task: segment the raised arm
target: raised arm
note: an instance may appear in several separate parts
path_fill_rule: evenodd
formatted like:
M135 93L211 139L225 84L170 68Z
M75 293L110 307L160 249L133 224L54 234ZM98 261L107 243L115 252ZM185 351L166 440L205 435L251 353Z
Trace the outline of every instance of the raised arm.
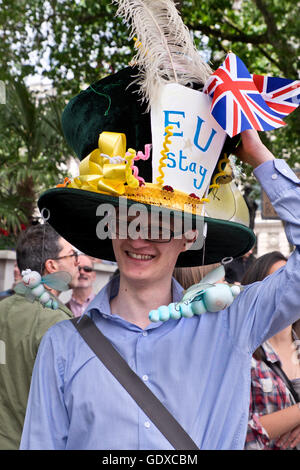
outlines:
M284 160L276 159L260 140L257 132L252 130L242 132L242 141L237 152L237 156L254 167L254 174L267 194L280 219L285 223L285 230L289 242L296 247L285 267L277 271L263 280L248 286L225 313L226 319L230 326L229 331L236 345L240 345L244 352L246 347L249 352L253 351L268 338L300 318L300 255L299 251L300 243L300 181Z
M235 153L238 158L245 163L250 164L254 169L266 161L275 160L274 156L262 142L259 136L257 130L246 130L241 133L241 142Z

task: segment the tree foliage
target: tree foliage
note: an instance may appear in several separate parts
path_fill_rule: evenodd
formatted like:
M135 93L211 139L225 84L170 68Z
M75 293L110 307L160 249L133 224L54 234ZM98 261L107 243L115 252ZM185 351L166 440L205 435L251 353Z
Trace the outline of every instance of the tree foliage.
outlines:
M0 108L0 159L1 163L0 172L1 181L0 194L0 212L1 228L10 233L9 243L13 243L21 229L21 223L26 225L33 220L35 212L37 194L42 190L58 183L64 170L66 172L66 165L69 155L62 134L60 118L62 108L56 98L37 99L34 93L30 92L22 81L14 79L8 82L6 89L6 105Z
M69 153L61 137L59 114L67 99L101 77L118 70L129 63L134 53L134 46L127 29L120 18L116 18L116 5L112 5L110 0L95 2L91 0L0 0L0 78L10 87L8 106L0 105L1 132L0 153L0 176L5 185L1 192L0 216L7 225L20 224L24 218L30 218L30 208L18 203L18 197L25 191L24 201L34 200L36 192L50 186L63 171L60 165ZM296 79L299 67L299 41L300 19L294 0L175 0L199 50L214 68L220 65L229 49L235 52L246 64L250 72ZM278 130L261 134L262 138L276 155L285 157L292 166L299 164L299 111L286 119L288 126ZM54 101L39 100L26 90L24 83L30 83L29 78L36 74L49 80L57 95Z

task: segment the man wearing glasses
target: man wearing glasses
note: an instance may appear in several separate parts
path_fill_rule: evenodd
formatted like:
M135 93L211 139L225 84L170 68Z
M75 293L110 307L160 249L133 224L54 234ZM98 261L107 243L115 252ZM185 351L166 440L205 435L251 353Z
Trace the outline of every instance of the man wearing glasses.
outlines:
M96 275L91 257L82 254L78 256L78 268L79 272L77 280L72 292L72 296L70 300L65 304L72 312L75 317L81 316L90 302L94 299L95 295L93 291L93 284L96 278Z
M296 293L299 282L299 248L291 255L285 269L278 271L260 284L252 284L241 293L230 307L219 312L151 324L148 317L150 310L182 299L182 289L172 276L177 258L190 248L191 240L183 236L155 240L144 225L140 237L131 237L130 228L134 221L124 222L129 236L121 236L121 224L117 223L111 240L120 275L109 282L88 306L87 313L135 372L171 412L201 449L243 449L249 413L249 382L252 351L269 335L299 318L299 297ZM172 446L114 377L101 363L70 322L60 322L44 336L35 365L20 449L99 449L172 449ZM289 241L299 247L299 182L291 170L268 151L254 131L244 131L242 135L242 144L237 155L255 168L256 176L267 186L276 210L286 222ZM99 247L105 242L99 239Z
M60 321L72 318L72 312L58 300L58 309L54 310L43 306L37 299L33 302L19 294L15 294L1 301L0 308L0 338L5 346L5 355L1 358L0 367L0 450L13 450L18 449L21 436L33 366L41 339L49 328ZM61 271L67 272L71 275L70 287L72 287L78 275L78 254L68 242L62 238L49 224L32 226L22 233L18 240L16 252L18 266L21 272L26 269L39 272L43 276ZM52 295L57 297L59 292L53 289L49 289Z

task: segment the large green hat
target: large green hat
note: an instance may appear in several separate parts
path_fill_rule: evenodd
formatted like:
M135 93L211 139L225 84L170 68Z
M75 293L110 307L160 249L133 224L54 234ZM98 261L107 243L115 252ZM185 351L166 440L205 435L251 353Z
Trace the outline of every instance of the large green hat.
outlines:
M172 89L171 98L174 107L166 112L165 103L150 113L140 101L136 82L137 69L128 67L93 84L70 101L63 112L62 123L67 142L81 161L79 176L67 183L42 194L38 202L40 210L47 209L48 221L59 234L84 253L101 259L115 260L110 237L100 240L97 234L97 227L105 215L98 208L108 203L117 208L121 199L130 206L137 203L143 204L148 210L165 211L190 218L195 226L198 219L207 223L207 235L203 249L185 251L179 257L177 266L194 266L218 262L227 256L238 257L249 251L255 241L254 233L248 227L248 211L244 200L232 181L229 169L228 155L235 142L227 138L218 148L214 166L209 175L203 162L201 166L201 155L206 152L209 140L202 146L199 139L186 139L186 148L178 160L176 153L181 141L177 138L177 148L173 147L177 135L185 132L184 126L180 127L176 119L189 111L178 109ZM168 141L165 132L167 125L159 126L161 117L166 125L173 121L175 131ZM200 158L189 157L189 146L193 145L200 148ZM181 185L183 179L189 172L191 183L190 190L183 191ZM199 109L194 135L198 137L203 120ZM147 160L145 145L154 144L152 153ZM126 152L129 148L144 152L140 158L132 151ZM161 154L158 142L162 142L165 154ZM202 93L190 88L188 93ZM204 185L198 192L200 178Z

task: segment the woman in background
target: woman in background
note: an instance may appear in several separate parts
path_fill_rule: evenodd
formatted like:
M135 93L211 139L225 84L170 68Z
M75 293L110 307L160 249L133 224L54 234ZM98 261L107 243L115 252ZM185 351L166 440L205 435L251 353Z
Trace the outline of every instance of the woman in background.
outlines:
M251 396L248 429L245 446L245 450L267 450L300 449L300 340L300 320L278 333L260 346L253 355L251 374ZM281 253L275 251L262 256L255 261L243 278L242 284L246 285L263 279L276 271L286 264L287 260ZM300 316L300 304L299 306L299 318Z
M189 267L183 267L175 268L173 274L175 278L185 290L192 286L192 285L200 283L205 276L214 269L220 266L220 262L215 264L201 266ZM224 282L226 279L222 279L218 282Z

